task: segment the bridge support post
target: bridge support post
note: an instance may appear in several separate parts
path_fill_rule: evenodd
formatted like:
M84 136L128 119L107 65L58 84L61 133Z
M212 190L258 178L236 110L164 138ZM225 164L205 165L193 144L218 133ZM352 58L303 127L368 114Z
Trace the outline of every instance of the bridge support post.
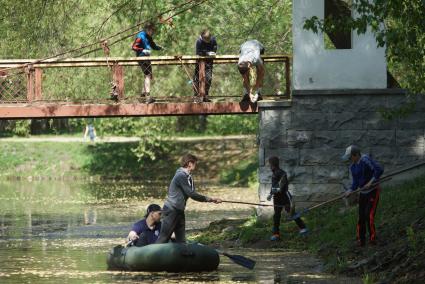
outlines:
M202 59L199 62L199 95L201 98L205 97L206 91L206 71L205 69L206 61Z
M118 64L114 64L112 68L113 70L113 80L115 90L117 93L119 101L120 100L124 99L124 68L123 66Z
M40 68L35 68L34 85L34 99L37 100L41 100L42 98L42 84L43 70Z
M25 72L27 76L27 100L28 102L32 102L34 99L34 68L31 66L33 65L29 65L25 68Z

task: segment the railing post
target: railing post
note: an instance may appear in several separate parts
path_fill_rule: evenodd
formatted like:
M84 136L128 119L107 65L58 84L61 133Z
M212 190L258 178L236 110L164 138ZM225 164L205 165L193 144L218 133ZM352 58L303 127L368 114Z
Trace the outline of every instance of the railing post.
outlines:
M112 68L113 70L113 80L116 87L116 91L118 96L119 101L120 100L124 99L124 68L123 66L118 64L119 63L115 63Z
M27 100L28 102L32 102L34 99L34 68L31 66L33 65L29 65L25 68L25 72L27 76Z
M199 96L203 97L201 98L205 97L206 79L206 72L205 67L206 63L205 59L200 59L199 64Z
M43 70L40 68L35 68L35 76L34 97L35 100L41 100L42 98L42 82Z
M286 86L286 90L285 94L286 96L290 96L290 89L291 85L290 76L290 58L288 57L286 57L285 64L285 74Z

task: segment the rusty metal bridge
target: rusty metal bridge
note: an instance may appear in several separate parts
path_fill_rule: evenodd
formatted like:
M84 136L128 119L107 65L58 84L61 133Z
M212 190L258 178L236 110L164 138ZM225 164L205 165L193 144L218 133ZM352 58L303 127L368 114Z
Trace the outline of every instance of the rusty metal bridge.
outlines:
M241 103L242 81L236 67L238 55L221 55L213 57L185 56L171 56L119 58L86 58L58 59L41 61L25 59L0 60L0 93L0 119L54 118L75 117L154 116L209 114L250 114L257 113L257 104ZM266 73L263 91L265 99L279 100L288 98L290 94L290 67L291 57L287 55L268 55L262 57L265 63ZM199 87L198 96L204 97L206 80L205 67L207 62L214 62L214 79L209 96L212 102L194 103L193 98L193 91L191 79L194 64L199 64ZM158 101L153 104L146 104L138 97L138 92L143 84L143 74L138 66L140 61L150 61L153 66L155 81L152 93ZM108 100L111 86L116 95L117 101ZM174 75L174 81L169 80L170 75ZM138 70L127 70L136 66ZM229 91L239 95L228 95Z

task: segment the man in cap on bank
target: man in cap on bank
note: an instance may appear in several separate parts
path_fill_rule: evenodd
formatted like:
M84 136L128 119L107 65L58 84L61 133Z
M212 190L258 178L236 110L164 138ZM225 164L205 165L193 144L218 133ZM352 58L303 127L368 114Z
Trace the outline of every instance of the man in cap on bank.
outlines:
M365 246L366 240L366 226L369 232L369 244L372 245L376 244L376 232L374 220L379 199L379 195L381 190L380 185L378 184L380 176L383 174L383 168L369 156L364 154L362 155L359 147L355 145L351 145L347 147L342 159L346 161L351 161L350 170L352 177L352 184L350 188L346 193L347 197L354 191L360 189L358 202L359 204L359 212L357 228L357 238L359 246Z
M140 247L155 243L159 236L161 228L161 213L162 211L160 206L156 204L150 204L147 208L145 218L135 223L132 228L128 236L128 240L132 245Z

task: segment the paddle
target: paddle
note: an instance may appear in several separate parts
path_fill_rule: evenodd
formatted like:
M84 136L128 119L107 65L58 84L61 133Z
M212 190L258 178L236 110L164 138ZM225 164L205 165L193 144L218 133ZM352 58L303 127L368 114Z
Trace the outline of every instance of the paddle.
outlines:
M223 255L227 257L235 263L244 267L251 270L255 267L256 261L253 260L248 258L241 255L236 255L230 254L226 252L216 249L214 250L218 251L216 252ZM198 243L197 242L198 245L205 246L204 244Z
M235 263L251 270L255 267L256 262L253 260L248 258L241 255L233 255L226 252L221 252L223 251L215 250L219 253L227 257Z

